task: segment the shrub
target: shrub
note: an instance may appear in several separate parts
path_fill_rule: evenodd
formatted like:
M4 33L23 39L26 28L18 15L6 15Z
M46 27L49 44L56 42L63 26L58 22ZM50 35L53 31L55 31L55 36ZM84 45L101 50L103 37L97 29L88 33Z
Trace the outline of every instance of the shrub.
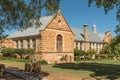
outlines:
M76 61L80 61L80 59L81 61L80 56L82 56L86 55L86 52L82 50L74 49L75 58L73 59Z
M93 55L91 54L96 54L96 52L93 48L92 50L88 50L87 53L88 54Z
M66 60L66 56L62 56L60 59L60 61L65 61Z
M34 54L34 49L22 49L24 48L20 49L8 48L4 48L0 51L2 52L4 56L14 57L15 55L13 54L17 53L22 57L20 58L24 58L24 56L28 55L26 56Z
M0 57L3 57L3 53L0 52Z
M96 58L108 58L108 54L96 54Z
M75 56L82 56L86 54L86 52L82 50L74 49L74 52Z
M86 52L87 54L85 57L88 59L95 59L96 50L92 49L93 50L89 50Z
M74 59L76 61L80 61L81 60L79 56L75 56Z
M16 53L17 53L22 57L20 58L25 58L33 54L34 54L34 49L30 49L32 48L28 49L15 49Z
M14 52L15 54L15 49L13 48L4 48L0 51L3 53L3 56L13 56Z
M41 60L39 61L38 62L38 63L46 65L44 64L48 64L49 63L45 60Z

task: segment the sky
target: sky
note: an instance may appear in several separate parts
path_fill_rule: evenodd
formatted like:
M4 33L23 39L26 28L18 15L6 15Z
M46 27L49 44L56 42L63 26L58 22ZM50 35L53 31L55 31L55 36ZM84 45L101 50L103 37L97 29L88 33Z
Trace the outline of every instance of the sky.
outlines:
M115 27L118 23L118 21L116 21L116 10L114 9L109 12L108 12L107 16L105 13L104 15L104 11L103 7L99 8L96 8L95 4L93 3L89 8L88 5L88 0L61 0L60 4L60 8L62 13L70 27L83 29L83 25L86 24L88 24L88 28L90 32L92 30L92 26L95 24L97 27L97 32L105 33L107 31L105 30L110 30L112 35L115 35L115 31L114 33Z
M63 15L70 27L75 28L83 29L83 25L86 24L88 24L88 30L90 31L92 30L92 26L95 25L97 26L97 32L105 33L107 30L111 30L110 31L113 36L115 36L115 31L114 33L115 27L118 23L118 21L116 21L116 10L114 9L110 11L109 11L107 15L103 13L105 12L104 11L103 7L99 8L96 8L95 4L94 3L90 6L92 7L88 7L88 0L61 0L60 5L60 9ZM6 31L5 34L10 34L14 32L16 30L12 30L10 31ZM45 14L43 10L42 16L46 15Z

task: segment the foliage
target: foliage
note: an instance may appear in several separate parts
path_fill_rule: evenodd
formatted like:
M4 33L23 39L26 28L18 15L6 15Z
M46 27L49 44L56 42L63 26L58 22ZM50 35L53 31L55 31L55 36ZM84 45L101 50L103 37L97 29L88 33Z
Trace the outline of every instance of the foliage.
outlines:
M3 56L9 56L9 57L14 55L15 53L19 53L17 54L21 55L21 59L23 55L27 54L32 55L30 54L34 54L34 49L20 49L8 48L4 48L0 51L5 55Z
M76 61L80 61L80 59L81 61L80 56L85 56L86 54L86 52L82 50L74 49L74 56L75 54L74 60Z
M92 50L88 50L87 53L88 54L93 55L91 54L96 54L96 52L93 48Z
M3 33L5 29L9 29L9 30L14 28L15 29L17 28L18 29L22 27L23 28L31 27L29 26L31 23L26 26L24 26L28 23L29 23L30 18L31 19L35 19L36 20L35 24L38 25L40 24L38 19L39 19L41 15L41 11L44 7L45 8L48 14L52 14L56 12L57 12L57 11L59 8L59 4L60 0L0 0L0 18L1 16L0 21L0 36Z
M19 48L14 50L16 51L16 52L20 54L34 54L34 49L31 48L27 49L22 49L24 48L20 49Z
M41 60L39 61L38 62L38 63L43 64L47 64L49 63L45 60Z
M100 52L104 54L109 54L107 55L111 56L115 57L120 56L120 41L119 43L120 39L120 36L116 36L110 43L111 44L108 44L105 46L103 48Z
M75 56L81 56L86 54L86 52L82 50L74 49L74 52Z
M119 37L120 35L120 24L116 26L116 31L115 29L116 35L117 33Z
M81 60L79 56L74 56L74 60L76 61L80 61Z
M100 54L107 54L111 53L111 47L110 49L109 44L106 44L102 49L100 52Z
M108 54L97 54L94 56L98 59L102 59L100 58L104 59L102 58L108 58Z
M66 60L66 56L62 56L60 59L61 61L65 61Z
M15 49L13 48L4 48L0 51L2 52L4 56L11 56L15 53Z

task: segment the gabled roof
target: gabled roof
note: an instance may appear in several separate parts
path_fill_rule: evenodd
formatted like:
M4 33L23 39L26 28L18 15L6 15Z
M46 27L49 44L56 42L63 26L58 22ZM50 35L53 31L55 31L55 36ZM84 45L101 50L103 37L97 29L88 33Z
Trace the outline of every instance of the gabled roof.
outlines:
M38 35L39 34L39 30L43 30L49 22L53 19L54 15L50 16L41 17L39 21L41 22L41 25L36 28L35 26L30 27L24 30L19 30L12 34L7 37L8 38L12 38L25 37L29 36Z
M84 30L80 29L71 28L75 36L75 40L78 41L85 41L84 38ZM90 42L103 42L99 36L98 35L98 34L91 31L88 31L88 38Z
M74 37L76 41L84 41L84 36L83 38L84 34L84 31L80 29L71 28L73 33L74 33Z
M97 33L101 40L105 40L104 39L105 34L101 33Z
M39 20L41 23L41 25L40 26L36 28L37 27L33 26L21 31L22 30L19 30L12 34L7 37L8 38L14 38L25 37L39 35L39 31L45 29L47 25L52 21L50 20L54 20L52 19L56 16L54 15L50 16L41 17ZM88 37L90 42L103 42L103 36L105 35L95 33L91 31L88 31ZM72 31L75 37L75 41L85 41L84 38L84 30L80 29L71 28Z

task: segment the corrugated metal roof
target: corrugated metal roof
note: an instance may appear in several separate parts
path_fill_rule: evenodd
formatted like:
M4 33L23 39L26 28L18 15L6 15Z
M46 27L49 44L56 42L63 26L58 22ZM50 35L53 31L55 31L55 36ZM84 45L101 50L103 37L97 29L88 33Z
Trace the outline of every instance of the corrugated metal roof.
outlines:
M21 31L22 30L19 30L12 34L7 37L8 38L12 38L25 37L29 36L38 35L39 34L39 30L43 30L47 25L48 23L49 25L49 22L53 19L54 15L50 16L42 17L41 16L40 21L42 24L37 28L34 26L28 28ZM91 31L88 31L88 37L90 42L103 42L103 36L105 35L95 33ZM79 29L71 28L71 29L75 36L75 40L78 41L85 41L84 38L84 30L83 29Z
M12 38L25 37L29 36L38 35L39 34L39 30L43 30L51 20L52 20L54 16L48 16L44 17L41 17L40 19L41 25L36 28L37 27L33 26L23 30L19 30L12 34L7 37L8 38Z
M90 43L91 42L103 42L98 35L98 34L91 31L88 31L88 35Z
M83 38L84 34L83 30L79 29L71 28L72 32L73 32L75 37L74 37L76 41L84 41L84 36Z
M85 41L84 38L84 30L80 29L71 28L75 36L75 40L78 41ZM88 31L88 38L90 42L102 42L102 41L98 35L98 34L91 31Z
M104 39L105 34L101 33L98 33L98 37L99 36L101 40L105 40Z

